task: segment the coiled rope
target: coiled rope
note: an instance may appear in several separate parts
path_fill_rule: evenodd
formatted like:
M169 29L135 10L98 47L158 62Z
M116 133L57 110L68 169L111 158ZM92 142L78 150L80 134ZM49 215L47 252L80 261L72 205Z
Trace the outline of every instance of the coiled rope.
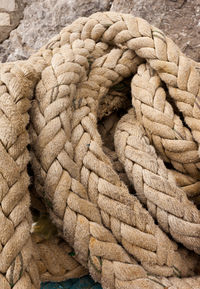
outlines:
M200 245L200 214L198 209L199 183L200 103L200 85L199 64L184 56L172 40L166 37L162 31L152 26L142 19L126 14L106 12L93 14L87 18L80 18L66 28L37 53L25 61L0 65L0 154L0 181L1 185L0 196L0 286L6 289L39 288L39 280L38 267L34 261L34 253L30 232L31 220L29 208L30 200L28 189L29 179L27 172L27 165L30 160L34 175L34 184L37 192L44 201L52 220L56 226L61 237L73 248L75 257L104 288L115 289L143 288L152 289L170 288L184 289L200 287L200 278L198 272ZM114 135L115 150L114 154L103 148L102 139L97 127L99 114L102 117L123 105L118 98L107 97L110 88L133 75L131 83L132 107L118 122ZM122 164L130 182L134 186L137 196L130 193L128 188L114 168L112 157L115 153ZM45 280L53 278L53 269ZM174 168L169 170L166 165ZM27 148L29 143L30 153Z

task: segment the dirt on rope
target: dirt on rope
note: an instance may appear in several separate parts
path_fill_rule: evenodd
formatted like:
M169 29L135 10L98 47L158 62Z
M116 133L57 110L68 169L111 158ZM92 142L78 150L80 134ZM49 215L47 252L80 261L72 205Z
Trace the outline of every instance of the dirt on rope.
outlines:
M186 57L173 42L160 30L152 26L144 20L127 14L107 12L94 14L87 18L80 18L64 29L45 46L27 60L0 65L0 289L38 289L41 280L45 281L50 280L55 281L84 275L88 270L94 280L100 282L104 289L199 289L200 220L199 204L200 174L200 64ZM29 184L34 185L35 194L42 199L58 232L47 240L39 240L31 234L32 218L30 212ZM27 172L27 166L30 161L32 173L31 180ZM118 121L120 108L122 116ZM126 80L132 78L130 85Z

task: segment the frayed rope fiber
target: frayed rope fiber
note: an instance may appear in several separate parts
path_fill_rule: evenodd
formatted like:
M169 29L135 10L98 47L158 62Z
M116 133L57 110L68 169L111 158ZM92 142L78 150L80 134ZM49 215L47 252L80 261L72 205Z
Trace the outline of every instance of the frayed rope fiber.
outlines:
M40 289L40 281L60 281L85 275L89 272L95 282L99 282L104 289L200 289L199 263L200 243L200 213L198 209L200 202L200 156L199 152L200 134L200 64L186 57L173 42L160 30L152 26L144 20L127 14L104 12L81 18L65 28L45 46L27 60L10 63L0 64L0 289ZM52 235L46 230L43 240L39 240L31 234L32 218L30 208L30 184L35 198L42 200L52 221L56 227L58 233ZM120 108L123 114L119 121L115 114ZM103 133L106 137L108 130L110 134L103 142ZM122 93L129 87L131 92ZM31 175L27 170L31 167Z

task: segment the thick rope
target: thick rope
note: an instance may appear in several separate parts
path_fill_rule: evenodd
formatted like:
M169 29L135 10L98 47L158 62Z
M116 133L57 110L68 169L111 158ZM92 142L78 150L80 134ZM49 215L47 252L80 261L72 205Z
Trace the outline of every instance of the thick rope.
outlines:
M29 121L29 117L27 111L30 107L30 98L32 97L33 85L35 84L34 73L30 71L28 65L8 64L0 66L0 121L1 125L0 140L0 189L0 244L0 287L5 289L10 288L38 288L39 284L39 277L36 265L33 259L33 251L30 230L31 225L29 215L30 198L28 190L29 180L27 172L27 165L30 159L27 147L29 140L28 134L26 127Z
M199 288L200 282L199 277L181 278L195 275L198 267L200 247L200 214L195 204L188 200L198 195L199 181L199 159L198 150L200 141L199 126L200 113L198 99L200 92L199 64L185 57L173 42L160 31L143 20L130 15L108 12L95 14L87 18L80 18L65 29L36 54L23 64L8 64L1 66L2 96L7 92L15 99L10 107L23 118L23 123L12 121L13 112L5 126L4 120L7 112L2 108L0 126L6 130L0 136L5 154L1 161L1 174L5 187L1 201L2 217L10 220L13 208L19 206L21 198L27 194L29 181L20 181L24 186L24 190L17 188L13 206L9 204L9 212L3 207L6 199L12 204L12 187L17 185L13 172L19 171L21 176L26 175L28 137L21 138L23 133L27 135L26 126L28 122L27 111L31 94L35 93L31 106L29 127L31 151L31 161L37 193L44 199L50 215L60 234L74 249L76 258L104 288L159 288ZM129 193L129 189L115 170L107 150L103 149L101 137L97 128L97 117L101 117L124 105L118 101L111 101L108 109L102 102L106 97L110 88L133 74L132 87L132 102L135 108L120 120L115 133L115 149L130 181L134 186L138 197L145 205L148 211L142 206L137 198ZM17 224L13 221L12 237L5 238L3 230L0 250L1 278L8 288L38 288L29 268L30 258L16 277L11 285L8 271L13 262L28 244L24 237L17 250L8 256L6 250L11 239L16 240L17 225L22 226L22 221L28 214L28 204ZM176 172L172 173L165 167L163 160L171 163ZM174 239L196 253L187 250L171 240L168 234ZM15 144L14 157L9 149ZM10 135L12 141L4 140L5 135ZM29 287L24 282L24 277L30 282ZM26 227L27 238L31 237ZM7 133L9 125L12 129ZM157 226L153 218L157 218ZM10 226L5 232L10 232Z
M41 281L44 282L49 281L56 282L60 282L69 279L74 278L78 278L88 274L87 269L80 265L73 257L74 253L73 249L66 244L63 240L57 237L46 240L42 240L34 237L35 241L35 258Z
M37 265L41 281L44 282L49 281L58 282L63 281L67 279L74 278L78 278L88 274L88 270L79 264L75 259L75 253L73 249L61 238L59 236L55 226L52 223L48 215L45 207L40 198L35 194L34 190L34 186L32 184L31 191L31 209L33 212L34 223L33 221L31 228L32 238L34 244L36 265Z

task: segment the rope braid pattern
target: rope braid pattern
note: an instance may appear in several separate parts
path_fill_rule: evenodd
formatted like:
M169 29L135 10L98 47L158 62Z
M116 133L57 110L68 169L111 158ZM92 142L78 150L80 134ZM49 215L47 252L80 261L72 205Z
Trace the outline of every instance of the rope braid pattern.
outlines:
M45 205L36 193L34 186L34 183L32 183L30 188L31 202L31 210L33 213L33 218L35 222L33 222L31 228L32 238L34 246L34 256L39 273L41 282L49 281L58 282L63 281L67 279L74 278L78 278L88 274L88 270L82 266L75 259L75 255L74 251L63 239L59 237L56 228L52 223L47 213ZM39 210L40 215L36 214Z
M196 180L196 185L193 191L190 191L190 194L198 192L199 186L199 162L198 147L191 134L190 130L184 126L179 116L174 113L172 106L166 99L166 92L161 86L160 79L150 67L147 68L143 65L138 68L138 73L134 76L132 84L133 104L136 107L137 119L141 122L154 146L159 153L166 162L170 161L176 170L183 174L179 174L179 179L182 175L182 178L187 179L188 175L192 177Z
M39 277L36 265L32 259L33 255L32 243L30 233L30 226L31 226L29 214L30 198L28 190L29 180L27 172L27 165L30 159L27 147L29 140L28 133L25 126L29 123L29 118L27 111L30 107L30 99L32 96L34 82L34 74L26 64L18 65L5 64L0 67L0 119L1 125L0 140L0 150L1 154L0 161L0 237L0 287L5 289L30 288L38 288L39 284Z
M63 281L72 278L79 278L87 274L88 274L88 270L82 266L74 259L73 255L73 251L71 247L65 242L58 237L47 240L35 240L38 238L34 238L35 251L35 256L36 264L40 275L40 279L43 283L47 281L58 282Z
M30 232L32 220L29 210L30 202L30 198L28 190L29 180L27 172L27 165L30 159L28 150L26 148L29 143L29 137L26 129L29 119L27 112L30 107L30 98L32 98L34 84L37 78L37 74L33 68L21 62L20 65L5 64L1 66L0 75L0 90L1 140L0 145L1 149L0 168L0 179L1 196L0 217L1 230L0 237L0 288L7 289L18 289L39 288L40 281L62 281L68 278L73 278L80 277L87 274L87 270L80 265L70 254L73 250L69 246L58 238L54 238L48 241L34 240L34 247L32 244Z
M186 193L176 184L173 174L166 169L160 156L166 161L171 162L175 169L181 172L182 180L178 183L185 184L191 181L197 188L199 176L198 167L199 159L197 151L199 140L199 123L200 112L198 107L199 83L198 64L186 58L169 38L159 30L149 25L145 20L121 13L97 13L87 18L80 18L69 26L26 62L29 68L37 72L39 80L36 87L33 79L30 85L31 92L35 87L35 97L32 103L30 114L31 163L34 171L36 190L44 199L52 219L65 240L74 248L77 260L88 269L93 278L101 283L104 288L159 288L199 288L200 277L182 278L175 277L194 276L199 256L182 248L168 237L163 231L170 233L173 238L199 255L200 249L200 215L194 204L188 200ZM100 100L108 93L109 88L135 73L132 83L132 101L137 113L132 110L119 122L115 137L115 149L129 179L133 184L141 201L145 203L149 212L142 206L136 197L130 194L126 185L122 182L112 166L112 162L102 149L102 141L97 129L97 117ZM179 118L173 111L174 104L182 112L185 122L190 129L186 128ZM170 105L160 80L164 82L174 103ZM157 219L159 226L155 224L152 216ZM146 59L147 63L137 67ZM23 94L28 97L28 92Z

